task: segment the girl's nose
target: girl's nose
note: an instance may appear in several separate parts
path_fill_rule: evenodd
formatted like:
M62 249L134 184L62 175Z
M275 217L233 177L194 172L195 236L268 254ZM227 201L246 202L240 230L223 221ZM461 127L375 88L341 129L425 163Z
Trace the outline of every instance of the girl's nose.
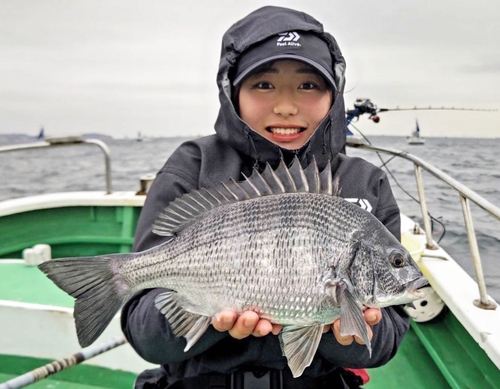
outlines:
M298 108L295 102L291 93L281 93L278 97L277 101L276 101L274 106L273 111L276 115L279 115L285 117L296 115L298 112Z

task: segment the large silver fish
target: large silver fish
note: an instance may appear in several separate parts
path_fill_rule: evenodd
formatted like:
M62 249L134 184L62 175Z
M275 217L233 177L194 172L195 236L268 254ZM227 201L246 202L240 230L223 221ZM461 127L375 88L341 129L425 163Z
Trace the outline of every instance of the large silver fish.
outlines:
M297 159L289 170L283 162L274 172L269 165L261 175L256 171L243 182L231 181L213 188L194 191L175 200L162 213L153 226L154 233L172 237L165 243L141 253L107 255L98 257L57 259L43 263L38 267L62 289L76 298L74 314L79 343L87 347L99 336L122 305L133 293L146 288L164 287L172 291L158 295L155 305L167 319L174 333L187 339L186 352L203 335L215 314L226 308L239 312L253 310L263 318L284 326L279 336L284 354L294 376L298 378L312 361L321 338L323 326L341 317L341 335L358 335L372 352L361 306L378 307L408 303L424 296L417 289L427 282L407 251L389 231L370 213L339 197L338 179L333 181L330 164L320 173L314 161L304 171Z

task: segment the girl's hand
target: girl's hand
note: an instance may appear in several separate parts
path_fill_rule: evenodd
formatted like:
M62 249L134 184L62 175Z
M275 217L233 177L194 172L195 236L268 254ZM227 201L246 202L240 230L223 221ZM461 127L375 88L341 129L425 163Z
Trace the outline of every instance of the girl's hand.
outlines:
M333 326L333 332L335 337L339 344L346 346L352 344L353 340L362 345L365 343L357 336L342 336L340 333L340 319L336 319L332 325L325 325L323 332L327 332ZM372 330L370 326L374 325L380 322L382 318L382 313L380 309L374 308L368 308L364 307L364 317L367 324L368 336L371 341L373 334Z
M252 335L256 337L260 337L268 335L270 333L276 335L281 331L282 327L281 325L273 324L264 319L259 319L258 314L252 311L247 311L238 316L236 312L228 309L226 309L214 316L212 320L212 324L215 329L221 332L228 331L231 336L236 339L242 339Z

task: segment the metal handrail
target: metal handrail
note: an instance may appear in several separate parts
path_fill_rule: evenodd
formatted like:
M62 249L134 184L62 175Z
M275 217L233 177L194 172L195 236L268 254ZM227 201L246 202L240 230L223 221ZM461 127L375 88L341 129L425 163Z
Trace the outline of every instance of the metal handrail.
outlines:
M428 249L438 249L437 245L432 241L432 235L430 218L428 214L421 169L423 169L451 187L453 189L459 193L469 244L474 266L475 273L481 299L473 301L475 305L484 309L495 309L496 305L492 300L488 299L485 281L476 237L472 221L472 217L469 204L469 200L473 202L500 222L500 209L464 185L457 181L447 174L416 156L404 151L371 145L359 141L359 139L354 138L351 140L347 139L347 146L360 149L387 154L402 158L413 162L415 171L416 183L419 196L419 200L426 236Z
M34 143L15 145L0 147L0 153L7 152L31 149L36 149L50 147L72 146L89 144L98 146L104 154L105 164L106 194L112 194L111 173L111 162L110 151L106 144L100 140L96 139L85 139L80 137L72 136L70 137L55 137L47 138L43 141Z

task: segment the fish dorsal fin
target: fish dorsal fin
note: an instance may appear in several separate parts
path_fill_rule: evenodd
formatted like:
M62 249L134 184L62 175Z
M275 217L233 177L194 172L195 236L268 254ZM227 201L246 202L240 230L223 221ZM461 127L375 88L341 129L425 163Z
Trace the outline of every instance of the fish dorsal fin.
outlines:
M338 174L333 180L330 161L321 173L314 158L306 169L302 168L299 160L296 156L289 169L282 159L276 171L267 163L265 170L261 173L255 169L250 177L243 176L245 180L237 182L233 179L212 188L195 190L176 199L165 208L153 224L153 232L162 236L174 236L206 213L216 208L237 202L250 200L261 197L286 193L314 193L335 196L340 194Z
M321 179L319 169L317 165L316 160L317 159L313 158L313 162L309 164L307 168L304 171L309 187L309 192L312 193L321 193Z
M309 184L306 176L303 169L297 156L295 156L292 166L288 169L293 180L295 184L296 190L298 192L304 192L309 193Z

